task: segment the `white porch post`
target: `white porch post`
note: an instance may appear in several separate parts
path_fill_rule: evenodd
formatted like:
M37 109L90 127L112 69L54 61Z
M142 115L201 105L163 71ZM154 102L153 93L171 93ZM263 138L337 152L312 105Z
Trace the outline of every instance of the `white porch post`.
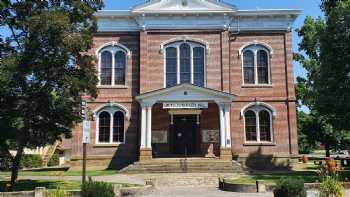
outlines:
M218 104L219 108L220 120L220 142L221 148L225 148L226 147L225 138L226 138L225 131L225 121L224 112L224 108L222 104Z
M147 108L147 131L146 144L146 148L152 148L151 144L152 138L151 140L152 136L152 105L148 105Z
M226 148L230 148L231 146L231 126L230 122L231 124L230 113L230 104L225 104L224 113L225 111L225 124L226 138L225 143L226 141Z
M141 148L146 148L146 139L147 136L146 132L147 134L146 128L147 130L146 125L147 114L146 111L146 107L143 103L141 106L142 110L141 115L141 142L140 144Z

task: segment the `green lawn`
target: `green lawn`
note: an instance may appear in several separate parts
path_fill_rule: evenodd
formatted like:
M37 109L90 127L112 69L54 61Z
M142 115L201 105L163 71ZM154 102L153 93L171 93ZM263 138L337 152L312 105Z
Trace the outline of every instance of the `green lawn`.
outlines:
M19 176L81 176L83 172L79 171L20 171L19 174ZM87 176L99 176L114 175L118 173L118 171L112 170L102 170L98 171L87 171ZM11 174L10 172L6 172L0 171L0 181L2 176L10 176Z

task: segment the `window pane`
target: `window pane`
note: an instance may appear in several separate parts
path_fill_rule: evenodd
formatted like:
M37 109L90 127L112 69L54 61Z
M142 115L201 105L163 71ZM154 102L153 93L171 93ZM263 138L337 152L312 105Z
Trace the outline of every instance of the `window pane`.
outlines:
M193 50L193 55L194 73L194 85L200 86L203 87L204 85L204 48L200 47L195 47Z
M245 112L245 125L246 137L246 141L257 141L256 121L256 116L254 112L252 111L249 111Z
M166 86L169 87L173 86L177 84L177 49L172 47L170 47L166 49Z
M111 85L112 83L112 55L110 52L106 51L104 51L101 55L101 66L100 70L101 74L100 75L101 85Z
M252 51L248 50L244 52L243 57L243 63L244 83L249 84L254 84L255 73L254 66L254 55Z
M99 134L98 139L99 137L99 142L105 143L109 143L110 141L110 114L107 112L101 112L99 116Z
M117 51L115 55L115 84L118 85L125 85L125 78L126 58L126 54L122 51Z
M124 142L124 115L123 113L119 111L114 114L113 131L113 142Z
M190 83L191 81L191 49L189 45L185 43L182 43L180 47L180 83Z
M259 111L259 116L260 138L261 141L269 141L269 143L272 139L271 138L271 133L270 128L271 130L270 123L270 113L264 110L260 112Z
M257 55L258 71L258 83L267 84L268 82L268 54L263 50L259 50Z

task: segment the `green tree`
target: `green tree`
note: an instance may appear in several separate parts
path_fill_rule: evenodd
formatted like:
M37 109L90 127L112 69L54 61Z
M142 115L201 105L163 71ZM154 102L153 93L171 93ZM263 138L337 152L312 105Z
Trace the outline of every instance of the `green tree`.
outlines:
M42 146L52 143L63 136L70 137L73 125L81 120L80 104L82 93L96 97L97 93L96 87L97 79L94 64L94 58L86 53L92 46L92 39L97 27L94 13L103 7L101 0L80 1L70 0L32 0L28 1L20 0L15 1L9 0L1 0L0 5L0 28L8 30L11 34L6 34L1 30L0 49L0 130L0 151L10 156L9 150L14 148L18 152L13 158L11 182L12 188L17 179L19 166L24 147L30 147Z
M331 149L338 149L348 142L350 126L350 101L350 68L349 64L350 60L350 0L323 0L321 7L325 14L324 18L313 19L310 17L305 18L304 25L297 31L301 39L299 46L300 53L295 54L295 60L301 63L307 72L307 78L298 77L296 86L297 98L300 102L299 105L306 105L311 111L310 115L298 113L299 133L301 142L309 142L311 145L318 141L324 145L328 156Z

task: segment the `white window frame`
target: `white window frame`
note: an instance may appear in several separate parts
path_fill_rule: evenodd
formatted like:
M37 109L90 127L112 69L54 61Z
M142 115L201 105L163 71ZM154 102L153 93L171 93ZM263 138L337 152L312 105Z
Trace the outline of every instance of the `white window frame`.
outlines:
M269 49L263 45L258 44L256 45L251 45L247 46L240 51L241 55L242 75L242 86L270 86L272 85L271 74L271 53L270 49ZM259 50L261 50L265 51L268 57L267 58L268 62L267 68L268 66L268 83L259 83L258 78L258 59L257 55ZM254 83L245 83L244 72L244 54L246 51L250 51L253 52L254 56Z
M95 144L100 145L114 145L125 144L126 142L126 125L127 115L124 110L122 110L116 107L107 107L103 108L96 113L96 133ZM99 117L102 112L106 112L109 113L110 117L110 137L109 142L99 142ZM117 112L122 112L124 116L124 129L123 133L124 137L123 136L124 141L122 142L113 142L113 132L114 118L114 114Z
M106 46L98 51L98 86L96 87L113 87L126 88L128 79L127 80L128 72L127 74L128 66L128 56L129 58L128 52L124 48L116 46ZM102 85L101 82L101 56L103 52L104 52L107 51L111 53L112 55L112 81L111 85ZM115 54L120 51L121 51L124 53L125 57L125 70L124 72L125 76L125 80L124 84L115 84Z
M190 52L191 65L190 71L191 69L191 84L194 84L194 69L193 52L194 48L199 47L203 48L204 52L204 68L203 78L204 82L203 87L206 87L207 85L207 48L204 44L194 41L188 40L182 41L176 41L165 46L164 47L163 59L164 63L164 76L163 74L164 79L164 83L163 85L165 89L167 80L166 75L167 72L166 67L166 52L167 48L171 47L176 49L177 53L177 80L177 85L181 84L180 81L180 73L180 48L181 44L185 43L189 45L191 49Z
M270 144L274 142L273 127L273 116L272 112L269 109L262 106L254 106L246 109L243 113L244 134L244 140L246 144L253 143L261 143ZM260 138L260 122L259 113L262 111L266 111L269 113L270 119L270 132L271 140L269 141L261 141ZM245 113L248 111L252 111L255 113L256 121L256 130L257 140L255 141L249 141L247 140L246 131L246 126Z

